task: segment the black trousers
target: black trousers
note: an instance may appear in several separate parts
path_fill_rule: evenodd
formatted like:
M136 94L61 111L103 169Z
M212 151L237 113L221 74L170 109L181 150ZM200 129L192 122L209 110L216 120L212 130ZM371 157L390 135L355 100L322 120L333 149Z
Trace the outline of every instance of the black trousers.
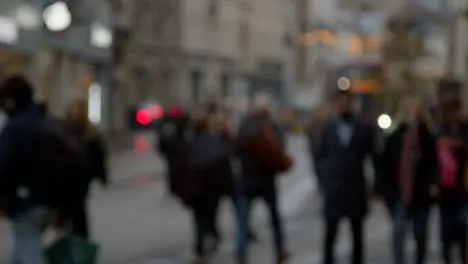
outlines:
M343 218L326 218L325 223L326 224L324 242L324 264L335 264L335 249L337 234L338 236L339 225L342 219ZM352 264L362 264L363 262L364 251L363 230L363 225L364 221L363 218L350 218L351 225L351 229L353 238L353 243Z
M195 235L194 248L194 252L200 257L204 257L206 254L205 242L207 237L219 238L219 234L217 228L216 217L217 209L220 198L216 196L217 197L207 197L201 198L193 204L192 210L193 216L194 227Z
M75 205L73 210L71 213L71 231L73 235L80 236L80 237L88 239L89 237L88 211L87 205L87 201L85 200L80 202Z
M442 255L445 264L450 264L454 263L452 249L457 248L457 252L459 252L460 259L462 264L468 264L468 228L463 218L464 208L463 204L459 204L448 202L441 202L440 206L441 222Z

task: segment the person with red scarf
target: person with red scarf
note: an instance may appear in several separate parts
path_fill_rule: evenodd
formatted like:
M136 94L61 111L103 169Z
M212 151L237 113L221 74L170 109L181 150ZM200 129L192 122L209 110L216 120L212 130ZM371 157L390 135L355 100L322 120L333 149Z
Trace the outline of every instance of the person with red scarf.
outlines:
M426 262L429 218L430 209L438 192L438 182L437 159L435 146L436 138L433 124L429 116L418 101L412 98L408 98L403 101L395 128L384 141L384 146L381 156L381 160L376 179L376 190L384 199L388 207L393 227L393 255L395 264L406 264L405 247L406 233L408 229L407 223L411 220L416 244L416 264L422 264Z

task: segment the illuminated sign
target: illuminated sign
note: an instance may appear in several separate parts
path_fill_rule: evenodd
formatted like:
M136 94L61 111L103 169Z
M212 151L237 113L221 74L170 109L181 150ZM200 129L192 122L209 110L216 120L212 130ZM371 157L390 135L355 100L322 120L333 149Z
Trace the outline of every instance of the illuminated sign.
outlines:
M352 88L353 91L360 94L365 94L372 93L376 92L379 88L379 82L374 80L355 80L357 81L353 81Z

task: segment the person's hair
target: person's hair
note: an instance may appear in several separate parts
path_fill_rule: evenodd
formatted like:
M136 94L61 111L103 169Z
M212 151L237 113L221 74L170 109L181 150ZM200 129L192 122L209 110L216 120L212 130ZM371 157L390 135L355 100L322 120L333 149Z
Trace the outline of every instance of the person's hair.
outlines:
M442 114L445 115L450 113L462 111L462 103L458 100L451 100L453 101L448 101L442 104Z
M12 100L14 103L16 108L22 108L32 104L34 99L33 100L34 94L32 85L22 76L18 75L17 76L13 76L5 80L0 86L0 100L2 104L7 100Z
M332 98L333 100L337 100L341 98L352 98L354 97L353 93L348 90L342 90L336 89L338 90L333 93Z
M416 106L418 109L418 118L426 127L431 133L436 133L436 126L429 109L422 101L412 96L405 96L399 103L397 107L397 111L395 116L394 123L395 123L394 128L396 128L400 126L408 115L409 108L412 106Z
M333 108L330 102L326 101L327 102L323 102L315 111L314 110L310 117L307 124L307 130L313 129L314 125L320 124L325 121L332 116L333 112Z
M71 119L69 111L70 111L70 107L72 107L73 106L78 108L79 113L81 116L83 122L87 121L87 108L88 104L86 99L79 97L75 97L77 98L74 98L69 102L66 113L66 119L69 120Z
M214 113L218 112L220 109L220 108L218 104L214 102L210 102L209 104L208 102L207 108L207 112L211 114Z
M206 116L200 116L194 120L194 129L197 133L204 132L208 131L209 129L209 118Z

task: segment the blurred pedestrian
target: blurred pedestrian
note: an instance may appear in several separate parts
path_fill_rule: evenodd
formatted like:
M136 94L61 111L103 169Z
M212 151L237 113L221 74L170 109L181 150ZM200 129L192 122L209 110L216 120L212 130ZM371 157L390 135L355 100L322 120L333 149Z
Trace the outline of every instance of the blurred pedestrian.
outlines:
M447 144L450 156L455 166L452 175L450 175L450 168L446 168L444 161L439 158L441 177L441 184L440 207L442 250L443 259L445 264L450 264L454 263L452 249L457 246L460 258L463 264L468 264L468 214L468 192L465 180L465 174L467 170L468 148L468 123L462 116L462 104L457 99L443 104L442 111L442 122L439 131L438 147L442 147L439 144Z
M285 150L285 144L283 135L280 127L274 122L269 110L269 105L267 101L260 101L256 103L256 109L242 122L239 130L238 141L239 146L238 155L242 169L240 182L241 190L238 196L237 200L239 224L238 233L238 242L237 255L239 264L247 263L247 251L249 218L252 204L255 199L260 198L266 202L270 215L271 226L273 234L276 257L276 263L280 264L284 263L288 259L289 255L285 247L285 240L283 226L283 222L280 213L276 183L276 177L280 172L275 166L278 159L277 155L282 155ZM287 157L279 157L281 163Z
M207 259L207 251L215 249L219 240L219 235L216 224L216 215L219 201L221 197L229 193L231 189L232 175L230 164L231 151L229 145L219 136L213 132L207 117L204 116L195 120L194 135L192 139L188 142L186 150L187 156L187 167L186 176L183 181L184 189L184 199L186 203L191 209L193 214L195 235L194 251L196 255L195 263L206 263ZM208 245L209 240L212 244Z
M31 264L46 264L47 260L43 249L41 236L48 223L49 215L54 209L62 215L67 215L69 209L79 197L84 184L83 178L86 170L86 162L78 147L61 127L58 122L46 116L44 111L33 102L33 89L26 79L20 76L13 76L5 81L0 87L0 107L10 116L0 137L0 199L4 204L5 215L11 220L14 239L12 263Z
M383 196L391 216L393 231L393 255L395 264L406 264L406 245L407 223L411 220L416 246L415 264L423 264L426 260L430 209L438 193L437 157L435 147L435 133L433 121L429 113L418 100L408 97L403 100L398 110L394 131L385 139L384 148L381 156L382 162L377 174L376 187L377 192Z
M167 174L166 176L170 193L180 198L181 192L180 194L181 178L183 177L184 173L179 163L184 159L180 156L184 155L183 150L182 152L183 147L189 139L192 129L190 118L185 108L180 105L172 105L166 109L164 115L160 121L157 128L157 144L156 149L162 154L166 161L167 165Z
M89 238L89 226L87 202L89 189L90 185L94 180L98 180L104 188L108 186L107 159L107 151L104 139L96 126L90 122L88 118L87 101L83 99L74 99L69 105L66 112L65 125L69 132L78 139L79 144L81 145L87 158L89 169L89 174L87 178L86 188L84 189L83 198L81 201L77 201L75 208L73 208L71 220L71 229L72 233L84 238Z
M306 127L306 131L308 140L309 153L313 162L313 164L317 164L316 158L317 152L320 148L319 149L319 144L321 144L321 140L322 130L324 126L329 119L333 117L332 105L328 100L320 105L316 111L314 111L310 120Z
M336 115L324 121L319 135L320 143L315 147L315 166L319 184L323 197L325 222L324 255L324 264L335 264L334 251L339 224L343 219L348 218L351 223L351 229L353 237L353 245L352 264L360 264L364 263L364 219L368 210L367 202L369 191L364 172L364 161L369 157L374 157L375 151L375 128L354 115L353 110L354 97L350 92L340 91L335 94L333 103L336 109Z
M207 114L209 125L213 133L218 134L229 147L233 155L235 152L235 135L231 123L226 114L221 107L216 103L209 103L207 109ZM228 181L225 186L227 186L229 191L228 190L227 196L232 202L236 211L238 208L235 201L236 194L234 186L235 177L232 166L230 163L231 179L224 178ZM254 242L258 239L254 231L251 229L249 224L248 231L248 239L250 242ZM218 231L216 233L216 237L220 240L220 235ZM215 224L217 224L217 219L218 213L216 213L216 217ZM218 212L220 200L216 212ZM218 230L218 228L214 226L214 230ZM233 156L230 158L234 158Z

